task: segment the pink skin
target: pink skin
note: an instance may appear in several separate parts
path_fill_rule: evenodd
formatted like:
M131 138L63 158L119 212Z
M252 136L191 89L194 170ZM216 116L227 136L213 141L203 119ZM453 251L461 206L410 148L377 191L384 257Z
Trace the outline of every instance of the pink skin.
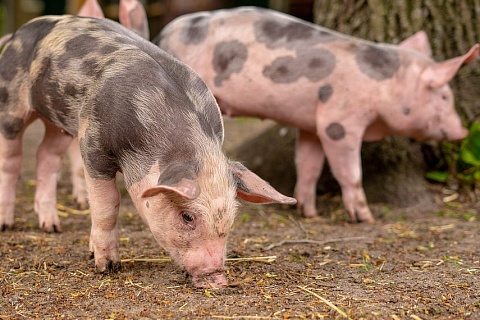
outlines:
M272 119L280 123L299 128L300 132L297 143L296 154L297 181L295 190L298 206L306 217L316 217L316 185L326 157L342 189L343 201L352 221L374 222L362 186L362 175L360 153L362 141L377 140L389 135L397 135L423 140L462 140L467 134L454 107L454 98L448 83L462 65L473 62L479 54L479 44L474 45L465 55L437 63L431 60L431 49L425 32L420 31L396 46L381 44L374 45L380 50L393 50L397 52L400 62L394 75L380 81L361 72L353 48L357 46L374 44L334 32L332 36L337 37L338 41L324 41L320 39L312 46L314 35L304 43L300 40L292 47L294 40L284 40L283 35L274 34L288 43L272 48L256 39L255 24L265 15L285 27L293 21L304 23L286 15L253 9L239 8L215 11L209 15L202 13L185 15L173 21L163 29L156 43L162 48L194 69L208 85L216 98L223 113L230 116L249 116ZM276 82L264 75L265 67L273 64L276 59L297 56L296 50L303 49L307 50L313 46L327 50L336 58L334 68L328 76L319 80L308 80L304 75L294 81ZM240 42L248 52L246 60L240 69L230 74L218 84L219 66L216 71L212 62L217 43ZM198 29L207 33L199 45L185 41L194 17L204 17ZM326 133L328 126L338 122L343 128L343 136L333 139ZM331 88L330 95L322 102L319 97L319 88L327 85ZM311 28L327 29L310 24Z

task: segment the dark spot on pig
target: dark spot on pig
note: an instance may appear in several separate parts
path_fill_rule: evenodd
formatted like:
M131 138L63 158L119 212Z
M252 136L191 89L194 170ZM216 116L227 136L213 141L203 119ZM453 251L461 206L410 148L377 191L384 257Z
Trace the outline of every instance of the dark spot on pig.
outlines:
M217 114L212 115L215 117L209 117L202 113L198 112L200 111L196 111L197 118L203 132L209 137L218 141L223 141L223 127L221 121L217 120L220 119ZM208 108L209 111L213 108Z
M146 205L146 207L149 208L150 206L149 202L147 200Z
M65 86L64 91L65 94L73 97L74 96L76 95L78 91L77 91L76 87L72 84L71 83L67 83Z
M234 174L234 179L237 189L247 193L250 193L250 190L245 183L239 176L235 175Z
M71 83L67 83L64 88L64 93L69 96L72 97L78 97L84 94L85 94L87 88L85 87L79 88L75 86L75 85Z
M216 140L221 143L223 140L223 125L222 120L219 113L218 106L214 100L208 100L210 104L202 106L195 106L195 112L196 118L201 127L202 131L209 137ZM187 85L192 93L203 93L209 91L204 81L197 77ZM198 99L202 101L205 99Z
M208 31L208 19L206 19L206 16L198 16L190 20L190 24L182 31L181 38L182 42L188 45L189 44L197 45L201 43L206 39Z
M265 44L268 48L273 49L284 47L293 49L297 48L299 42L307 43L311 45L324 42L335 41L333 40L341 39L333 33L316 25L311 24L301 21L281 20L276 17L274 18L262 19L254 23L254 31L257 42L258 41Z
M21 118L17 117L7 114L0 114L0 133L7 139L12 140L16 138L19 133L23 128L24 124L24 120Z
M331 96L333 92L333 87L329 84L327 84L319 88L318 92L318 96L319 100L323 103L327 102Z
M160 175L157 184L162 185L173 186L177 184L183 179L196 180L198 176L199 166L198 162L192 161L170 163L167 167L163 168L162 167L163 171Z
M113 154L105 152L103 147L97 145L98 141L95 133L87 131L84 137L79 139L80 148L83 158L86 170L91 178L96 179L107 180L114 179L116 174L119 169L119 166Z
M307 49L297 51L296 57L288 56L279 57L274 60L271 65L265 67L262 74L276 83L291 83L296 81L303 76L312 81L318 81L328 76L334 69L336 62L335 56L327 50L320 48L305 48Z
M270 48L277 48L282 46L286 46L289 42L295 41L299 41L311 38L315 31L315 29L306 24L294 21L290 21L287 23L281 23L277 20L269 19L262 19L254 23L254 30L256 38L259 42L265 43Z
M69 103L63 93L65 89L60 87L60 84L55 74L52 69L52 59L49 57L45 57L41 62L37 78L34 79L31 86L31 98L33 109L63 129L71 135L75 135L77 130L75 119L70 118L74 115L69 112ZM73 127L66 124L75 124Z
M102 55L107 55L112 53L120 49L119 48L119 47L112 45L105 45L100 48L99 53Z
M82 63L82 68L84 72L87 76L94 77L98 78L101 74L102 72L103 71L99 69L99 64L97 60L92 58L88 59L85 59Z
M242 164L239 162L233 161L229 163L232 168L231 172L232 174L233 180L239 190L249 193L251 189L249 189L241 178L240 175L242 171L248 171L248 169Z
M67 41L65 45L65 53L59 57L60 64L58 65L62 68L66 68L69 62L73 59L82 59L86 56L92 52L92 48L97 48L101 47L100 41L96 38L88 34L81 34Z
M18 71L18 65L16 62L20 63L19 58L19 53L12 46L8 46L4 51L1 57L0 62L0 77L6 81L12 81Z
M0 87L0 103L4 104L7 103L7 102L9 98L9 94L7 88L3 87Z
M38 112L45 117L50 120L53 118L53 112L51 104L50 97L58 94L58 81L54 81L52 78L52 61L50 57L45 57L41 63L40 70L37 78L33 80L31 87L31 99L33 108Z
M265 67L262 73L266 77L277 83L291 83L296 81L300 77L297 67L296 69L295 58L288 56L279 57L274 60L271 65Z
M409 107L403 107L402 109L402 113L406 116L410 114L411 110Z
M322 79L328 76L332 72L334 68L336 63L336 59L334 55L329 51L325 49L321 48L316 48L297 52L297 60L304 61L305 64L300 64L301 75L305 76L311 81L317 81Z
M333 140L340 140L344 138L345 136L345 131L344 126L339 123L336 122L329 124L325 131L328 136L329 137Z
M361 72L373 79L379 81L392 78L400 66L400 60L398 52L395 49L387 47L382 47L375 45L361 44L356 51L356 61Z
M243 44L237 40L231 41L223 41L216 44L214 48L213 58L212 62L213 68L217 74L214 80L216 86L221 86L223 81L229 79L230 75L234 73L239 73L242 69L244 64L247 59L247 47Z
M22 43L22 49L20 53L14 61L18 61L19 66L24 70L28 70L35 55L37 51L34 47L38 47L40 42L49 34L58 22L49 18L45 18L43 19L39 19L32 22L26 24L18 30L14 35L13 39L19 39Z

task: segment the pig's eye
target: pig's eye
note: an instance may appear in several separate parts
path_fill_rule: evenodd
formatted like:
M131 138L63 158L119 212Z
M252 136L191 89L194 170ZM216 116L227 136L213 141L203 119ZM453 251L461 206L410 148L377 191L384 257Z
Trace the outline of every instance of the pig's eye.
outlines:
M448 99L449 98L445 95L442 95L442 100L447 101Z
M181 212L183 220L187 223L192 223L194 220L194 216L189 213L185 211Z

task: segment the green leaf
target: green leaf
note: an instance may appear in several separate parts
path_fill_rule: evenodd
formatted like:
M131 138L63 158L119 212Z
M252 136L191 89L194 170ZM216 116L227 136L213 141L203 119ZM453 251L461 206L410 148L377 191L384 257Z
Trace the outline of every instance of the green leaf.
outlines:
M462 150L462 152L460 154L459 161L469 164L473 166L477 166L480 165L480 158L478 158L469 150Z
M427 179L438 182L445 183L448 181L448 173L445 171L429 171L431 172L427 172L426 175L425 175Z

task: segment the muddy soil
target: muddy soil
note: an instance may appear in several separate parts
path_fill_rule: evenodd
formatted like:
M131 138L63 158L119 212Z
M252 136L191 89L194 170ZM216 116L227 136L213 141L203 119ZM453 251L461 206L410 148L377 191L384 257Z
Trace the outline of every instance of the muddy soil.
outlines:
M292 207L242 205L229 239L227 273L231 286L220 290L194 288L181 270L170 261L166 252L158 246L148 228L142 223L124 189L120 215L120 253L123 260L121 272L114 274L98 274L88 252L90 220L89 211L75 211L66 166L59 182L59 209L63 231L59 234L46 234L39 230L33 207L35 151L41 125L37 124L27 134L23 169L19 185L14 230L0 233L0 319L9 319L232 319L480 319L480 217L477 204L457 199L439 186L430 186L435 193L438 205L433 209L420 206L404 208L378 203L371 205L377 219L374 225L349 223L338 194L322 194L318 199L321 216L313 219L304 219ZM247 131L251 135L263 129L263 124ZM232 146L227 138L227 148Z

